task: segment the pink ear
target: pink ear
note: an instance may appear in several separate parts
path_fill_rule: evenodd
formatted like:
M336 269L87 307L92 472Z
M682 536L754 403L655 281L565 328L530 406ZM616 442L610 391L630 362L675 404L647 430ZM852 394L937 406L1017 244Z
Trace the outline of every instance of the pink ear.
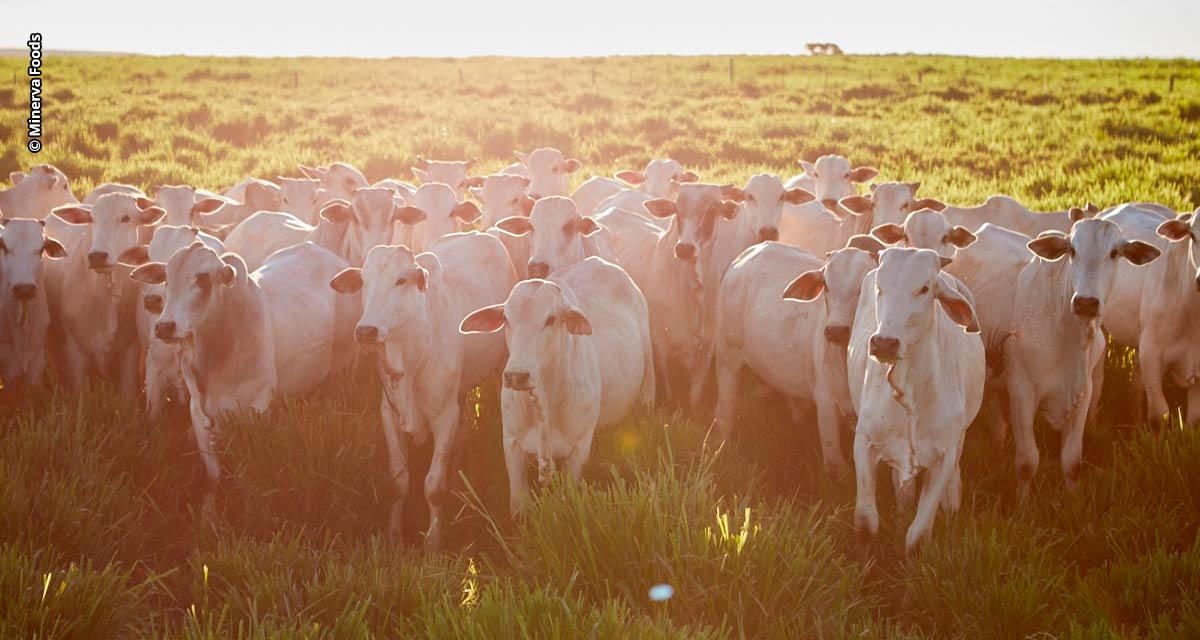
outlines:
M1188 223L1179 219L1173 219L1162 223L1156 230L1159 235L1172 241L1180 241L1190 236L1191 230Z
M917 211L923 209L929 209L940 212L946 210L946 205L938 200L930 198L924 198L914 201L911 211Z
M568 332L573 335L592 335L592 327L590 322L582 312L576 308L571 308L563 312L563 318L564 324Z
M338 273L330 282L331 288L338 293L351 294L360 292L363 286L363 281L361 276L362 270L359 268L349 267Z
M733 185L724 185L720 187L721 189L721 195L722 199L735 201L735 202L740 203L745 201L746 197L745 191Z
M825 288L825 279L822 270L811 270L801 274L789 284L783 293L783 298L804 301L810 301L816 299Z
M848 241L846 247L857 249L870 253L873 259L878 260L878 254L886 249L885 245L873 236L864 234L854 234Z
M580 169L582 165L580 161L576 159L567 159L564 164L564 168L565 172L569 174L574 173Z
M600 227L596 221L589 217L580 217L577 222L577 229L583 236L588 236L598 231Z
M804 189L800 188L792 188L784 192L783 201L789 204L796 205L804 204L815 200L815 195Z
M464 318L459 327L460 333L466 334L477 333L492 333L502 328L506 322L504 314L504 303L481 308Z
M1140 266L1148 263L1156 259L1162 253L1157 247L1138 240L1125 241L1121 244L1120 251L1121 255L1132 264Z
M659 218L665 218L676 214L678 210L675 202L671 200L663 198L654 198L643 203L643 207L652 215Z
M46 238L43 247L43 255L52 259L58 259L66 257L67 253L63 245L53 238Z
M879 172L877 169L870 167L865 166L854 169L850 174L850 181L858 183L866 182L878 176Z
M683 183L693 183L699 181L700 177L696 172L688 170L678 180L678 182Z
M137 245L122 252L117 259L118 263L128 266L139 266L149 262L148 248L142 245Z
M1065 236L1054 234L1039 237L1027 243L1027 247L1035 254L1041 258L1046 260L1053 261L1063 257L1071 248L1070 242Z
M479 176L475 176L467 178L465 183L467 187L481 187L484 182L484 178Z
M219 198L206 198L194 204L192 210L193 214L205 214L215 211L225 204L225 201Z
M91 209L86 206L78 205L66 205L57 207L51 211L60 218L69 223L79 225L92 223Z
M478 207L473 202L465 201L455 206L451 215L459 219L468 224L474 223L477 219L481 217L481 213Z
M151 225L155 224L164 217L166 212L163 208L156 206L152 206L141 210L138 216L138 225Z
M644 173L638 171L628 170L623 170L616 173L614 177L622 181L632 185L639 185L644 183L646 179Z
M892 223L888 223L875 227L870 234L885 244L895 244L905 239L906 236L904 228L899 225Z
M407 225L414 225L426 219L427 215L425 211L417 207L409 205L396 207L394 211L394 219L397 221Z
M969 301L956 292L938 282L936 297L951 320L971 333L979 333L979 328L975 318L975 313Z
M734 200L722 200L718 206L717 211L718 215L727 220L731 220L737 216L740 206L739 202Z
M330 222L339 224L348 223L353 220L353 214L351 204L344 200L338 198L327 203L320 211L320 217Z
M135 198L137 209L144 210L154 206L154 201L142 196L136 196Z
M529 218L522 216L511 216L498 221L495 226L500 229L514 235L521 235L529 233L533 230L531 222Z
M131 272L130 276L132 280L145 284L153 285L160 284L166 281L165 264L157 262L151 262L138 267Z
M872 215L874 211L874 205L870 198L860 195L841 198L837 203L843 208L857 215Z
M521 209L525 216L529 216L537 201L526 195L521 202Z
M222 284L226 287L231 287L234 283L236 276L236 271L233 266L224 263L219 272L219 277Z
M977 238L976 235L966 228L959 226L955 226L948 232L947 237L951 244L959 248L964 248L975 242Z
M413 275L414 283L420 292L426 292L428 285L428 271L421 267L417 267L414 271Z

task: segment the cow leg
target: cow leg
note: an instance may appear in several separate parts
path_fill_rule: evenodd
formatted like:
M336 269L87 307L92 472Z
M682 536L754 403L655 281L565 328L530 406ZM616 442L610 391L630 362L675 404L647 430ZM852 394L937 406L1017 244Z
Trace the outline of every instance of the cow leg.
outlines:
M136 395L138 391L139 349L138 343L134 343L122 350L118 356L118 374L119 388L122 395L127 396Z
M947 488L956 472L958 465L957 452L952 449L944 454L942 459L928 471L926 479L920 495L915 518L908 529L905 543L906 555L911 555L929 532L935 520L938 507Z
M391 508L388 532L394 539L399 540L402 534L403 514L403 506L408 493L409 483L408 457L406 436L401 432L399 416L395 415L388 397L388 384L385 380L381 404L381 420L388 448L390 472L396 493Z
M689 405L693 410L701 405L713 363L713 348L709 345L704 345L697 356L691 371L692 375L689 398Z
M430 524L424 545L426 549L435 551L441 549L444 537L445 521L445 503L448 492L449 471L460 426L458 404L454 400L431 423L434 440L434 448L430 467L425 480L425 494L430 510Z
M1161 426L1169 417L1169 407L1163 389L1163 376L1161 350L1151 343L1139 349L1138 354L1138 362L1140 366L1146 397L1148 423L1154 426Z
M184 377L190 394L189 411L193 430L198 449L206 471L207 484L202 501L202 514L205 520L212 521L215 517L215 498L221 475L221 470L216 448L216 432L214 423L204 410L204 396L200 393L194 377L189 374Z
M672 400L673 390L671 385L669 363L669 355L667 347L660 342L652 340L652 350L655 370L654 373L657 378L657 389L661 390L663 404L667 404Z
M1085 418L1089 417L1093 419L1099 415L1099 404L1103 387L1106 360L1105 355L1107 343L1101 343L1100 350L1100 354L1092 370L1091 381L1091 394Z
M722 349L717 355L718 360L716 368L717 396L714 431L720 442L728 440L732 430L736 414L739 392L740 374L743 362L739 353L731 353Z
M821 443L824 466L828 476L832 478L840 478L845 471L841 450L840 423L835 400L829 392L818 392L815 400L818 422L818 431Z
M1200 420L1200 382L1194 382L1188 389L1186 419L1186 427L1195 427Z
M526 457L516 440L505 436L504 445L505 461L509 480L510 496L510 513L514 518L520 514L523 505L524 497L529 493L528 466Z
M589 458L594 434L594 432L588 434L573 450L566 460L567 467L573 478L577 482L582 480L584 468Z
M918 482L916 478L906 485L902 484L899 470L894 468L891 473L896 503L896 512L900 515L906 515L912 512L916 503Z
M169 385L162 384L163 375L159 360L154 352L155 348L151 345L146 360L145 388L147 413L151 421L157 421L161 418L163 402L168 389Z
M1002 382L1000 382L992 389L991 400L989 404L989 424L993 448L1002 451L1009 427L1008 416L1009 401Z
M87 381L86 373L87 369L87 360L81 347L72 337L66 337L61 348L62 365L59 371L63 383L69 390L86 391Z
M1145 388L1140 366L1136 357L1132 363L1131 388L1132 397L1131 402L1131 412L1132 418L1135 422L1141 420L1146 414L1146 403Z
M876 536L879 526L879 519L875 497L876 468L879 458L860 428L855 438L854 451L857 490L856 495L855 524L860 543L868 543Z
M1039 453L1034 435L1034 420L1037 407L1037 400L1030 385L1012 384L1008 391L1009 396L1010 416L1012 422L1015 450L1015 461L1017 480L1018 502L1023 505L1029 495L1033 479L1036 474L1039 463Z

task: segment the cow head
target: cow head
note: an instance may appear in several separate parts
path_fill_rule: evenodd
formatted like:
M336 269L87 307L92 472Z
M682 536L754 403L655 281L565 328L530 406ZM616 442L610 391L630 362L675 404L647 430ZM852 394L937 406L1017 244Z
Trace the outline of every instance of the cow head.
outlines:
M654 159L649 162L644 171L625 170L616 173L614 177L628 184L635 186L637 190L653 198L660 198L673 199L677 198L679 185L699 181L699 175L691 171L685 171L678 161L671 159Z
M31 168L28 174L17 171L10 173L10 178L13 184L12 188L0 190L0 214L7 219L21 218L44 219L55 207L79 202L70 190L67 178L61 171L52 165L41 165Z
M902 225L889 223L876 226L871 232L872 236L886 244L899 244L909 247L935 250L941 257L953 258L957 249L968 246L977 240L975 234L962 226L952 226L941 213L930 209L923 209L908 214Z
M509 217L498 222L496 226L503 231L516 235L531 233L531 252L525 275L530 278L544 278L560 268L581 262L587 257L583 238L598 231L600 227L592 218L580 216L573 201L566 197L555 196L539 199L532 209L529 217Z
M352 202L338 199L326 203L320 213L321 218L331 223L346 226L345 236L348 246L344 257L353 264L361 264L369 250L375 246L389 244L392 240L394 224L398 222L407 225L414 225L425 219L425 213L419 209L408 207L391 189L380 187L368 187L355 190Z
M480 228L489 229L504 218L515 216L528 216L536 200L525 194L530 181L527 177L509 174L494 174L484 178L481 187L471 187L471 192L482 204Z
M1200 208L1194 213L1187 213L1181 214L1172 219L1162 223L1157 229L1157 233L1173 243L1180 243L1187 242L1190 253L1191 265L1195 273L1195 280L1197 291L1200 291L1200 245L1197 241L1197 220L1200 215Z
M920 186L919 182L908 183L902 182L889 182L880 184L870 184L870 193L863 195L855 195L843 198L837 201L841 208L857 215L869 217L873 224L902 224L909 213L927 208L939 212L945 209L945 205L937 200L926 198L917 199L916 193Z
M199 240L215 250L223 250L220 241L213 237L201 233L198 228L191 226L160 225L155 229L153 237L143 253L135 251L126 252L122 257L121 262L129 266L140 266L148 262L160 262L165 264L175 252L182 250ZM165 298L165 286L161 284L144 284L141 292L142 308L152 315L158 315L163 309Z
M69 223L90 226L91 243L86 257L89 268L99 272L107 272L115 268L124 253L142 246L138 239L138 227L155 224L165 215L165 211L146 198L125 193L110 193L100 197L93 206L81 205L66 205L55 209L53 213Z
M42 220L27 218L14 218L6 221L5 225L0 228L0 281L9 291L0 291L0 297L9 296L18 301L26 301L34 298L42 281L44 259L59 259L66 256L65 248L54 239L45 236Z
M469 172L476 162L475 158L468 161L447 161L425 160L418 155L416 165L412 167L412 172L423 184L440 183L447 185L453 190L457 199L461 201L469 187L480 187L483 183L483 179L467 177Z
M355 330L355 336L358 342L365 344L383 343L402 335L429 336L433 326L426 294L433 274L420 261L437 264L437 258L431 254L422 254L419 259L405 246L377 246L370 251L362 268L347 268L333 278L330 284L335 291L345 294L365 293L362 317ZM392 363L388 363L399 372L403 372L403 362Z
M173 254L167 263L150 262L136 268L131 274L132 280L148 285L166 284L166 301L154 328L155 337L165 342L176 342L193 337L195 329L213 320L224 323L229 319L218 316L224 289L235 286L239 281L245 282L246 268L240 257L231 253L221 257L212 249L197 241Z
M282 200L281 204L284 211L291 213L302 220L309 221L315 220L320 206L327 200L321 200L324 196L320 189L320 181L307 178L293 178L279 177L278 181L281 191Z
M877 255L869 251L853 247L847 247L830 253L821 269L805 272L796 277L784 290L783 298L810 302L822 296L826 310L826 325L823 330L826 340L841 347L848 345L863 280L866 274L877 266Z
M195 187L187 185L162 185L155 191L155 203L166 212L161 224L180 226L194 225L199 223L202 216L213 212L231 201L221 197L198 195Z
M325 191L327 200L338 199L350 200L355 190L367 187L368 183L364 175L356 168L346 163L336 162L326 167L312 167L304 165L299 165L299 169L306 178L319 180L321 189Z
M878 175L878 170L867 166L853 168L845 157L838 155L826 155L819 157L815 163L800 161L805 173L814 182L814 195L828 209L832 211L836 209L838 200L859 194L855 184L869 181Z
M784 204L800 205L814 200L814 196L806 190L798 188L784 189L782 181L776 176L765 174L759 174L751 177L743 191L743 201L736 219L739 227L748 231L756 242L761 242L778 240L779 236L778 227Z
M528 154L515 152L517 158L525 168L530 181L528 192L531 197L535 199L551 196L567 196L569 192L569 176L581 168L580 160L566 159L560 151L550 148L540 148Z
M693 263L698 257L702 249L714 236L718 218L732 220L737 216L741 205L745 198L745 192L731 185L720 186L706 183L688 183L680 186L678 198L674 201L659 198L646 201L643 206L652 215L662 218L673 217L668 233L674 233L677 239L674 249L675 258Z
M460 202L458 197L449 186L439 183L426 183L421 186L410 200L410 204L402 208L401 214L423 218L418 225L406 227L400 242L419 251L424 249L430 242L446 235L466 229L480 217L480 211L474 203L467 201Z
M904 358L910 348L926 339L936 322L936 305L940 305L950 319L968 330L979 331L972 303L941 277L942 258L935 252L927 249L889 248L880 254L880 261L875 280L876 309L878 328L869 339L868 348L870 355L879 362L894 363Z

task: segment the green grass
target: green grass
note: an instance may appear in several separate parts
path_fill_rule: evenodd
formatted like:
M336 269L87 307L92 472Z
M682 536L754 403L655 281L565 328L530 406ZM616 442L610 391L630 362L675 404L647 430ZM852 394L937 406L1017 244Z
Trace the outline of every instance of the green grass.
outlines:
M717 453L705 447L706 420L667 411L642 412L599 434L582 485L560 478L539 492L520 521L509 520L496 389L479 389L464 474L457 479L446 553L425 554L416 530L401 544L383 537L391 494L374 377L367 367L303 399L280 401L268 417L239 417L227 423L217 523L205 524L197 513L203 478L185 413L176 406L159 424L103 386L78 396L47 389L0 401L0 637L311 638L410 637L481 638L593 637L678 638L1198 637L1200 626L1200 432L1172 428L1152 433L1130 426L1128 352L1110 353L1101 417L1088 427L1082 487L1069 493L1057 468L1057 434L1038 431L1044 463L1028 507L1015 507L1011 448L992 450L984 416L969 431L963 460L964 508L953 519L940 515L929 543L914 560L901 555L907 519L895 516L888 483L881 484L882 531L865 555L856 547L852 521L854 480L825 478L813 419L794 426L782 401L747 384L735 443ZM508 164L513 150L554 144L585 162L575 182L670 154L711 180L745 181L752 172L794 173L796 160L836 151L882 170L881 179L922 180L924 194L960 204L1007 192L1037 208L1150 199L1184 210L1200 206L1200 63L1176 61L1016 61L926 57L736 58L732 84L726 58L624 58L566 61L505 59L348 61L74 57L47 59L46 149L35 158L23 150L23 95L0 92L1 171L52 161L71 175L77 196L106 179L146 186L184 182L217 189L250 176L295 175L295 163L352 162L373 179L408 176L414 158L480 158L482 172ZM675 588L669 602L651 602L647 589L662 582ZM19 72L19 60L0 59L0 75ZM411 500L410 522L424 519L422 500Z

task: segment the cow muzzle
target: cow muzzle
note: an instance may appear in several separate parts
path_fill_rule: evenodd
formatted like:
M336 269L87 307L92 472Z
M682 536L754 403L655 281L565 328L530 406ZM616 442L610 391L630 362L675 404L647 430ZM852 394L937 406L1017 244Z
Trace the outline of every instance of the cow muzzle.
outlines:
M851 331L850 327L842 325L827 325L824 330L824 336L830 342L836 345L844 347L848 345Z
M759 229L757 236L757 242L778 241L779 237L778 228L773 227Z
M505 387L517 391L527 391L532 389L531 377L529 373L524 371L506 371L503 374L503 382Z
M21 284L17 284L12 287L11 292L14 299L20 301L27 301L33 299L37 292L37 288L35 284L29 283L25 283Z
M176 323L171 321L160 321L155 324L155 337L163 341L170 342L178 340Z
M897 362L900 358L900 347L902 342L897 338L876 334L869 339L869 354L880 362L890 364Z
M821 202L824 207L830 211L836 212L838 205L838 201L835 199L822 199Z
M526 274L528 278L545 278L550 274L550 269L548 264L544 262L531 260L527 265L527 269Z
M377 327L370 325L360 325L355 328L355 337L356 341L362 344L377 344L380 340L380 333Z
M695 260L696 254L696 249L695 245L688 243L677 243L674 248L674 256L678 259L686 261L690 261Z
M108 270L114 266L108 263L109 254L105 252L95 251L87 253L87 260L89 268L96 270Z
M1075 315L1085 318L1095 318L1099 315L1100 309L1100 302L1097 298L1091 297L1084 297L1075 295L1072 300L1072 310Z

